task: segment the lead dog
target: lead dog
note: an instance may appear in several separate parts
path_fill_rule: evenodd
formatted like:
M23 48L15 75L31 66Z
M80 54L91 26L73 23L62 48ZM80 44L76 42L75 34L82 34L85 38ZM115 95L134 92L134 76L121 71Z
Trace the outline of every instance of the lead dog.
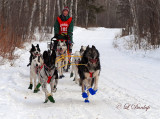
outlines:
M41 67L40 76L39 74L40 84L37 85L37 90L41 85L42 87L42 89L45 94L45 102L43 103L47 103L48 101L49 100L54 103L55 103L55 101L53 97L53 93L55 93L57 89L58 79L58 72L56 67L55 66L56 55L55 50L51 50L53 51L44 51L43 55L44 63ZM47 87L47 83L50 84L51 93L49 93Z
M99 53L97 49L93 45L90 49L89 45L86 50L85 49L81 62L80 60L80 64L85 64L83 65L79 65L78 68L78 72L80 77L80 81L79 82L82 87L82 97L85 98L85 102L87 103L89 102L88 97L89 99L89 94L93 95L96 94L96 93L98 89L98 83L99 77L101 66L100 67ZM94 84L94 88L93 86Z
M38 43L37 46L34 46L32 43L32 47L30 51L31 54L30 59L30 66L31 64L30 69L30 84L28 89L31 89L32 90L33 85L33 81L31 80L34 80L34 89L35 89L37 84L37 80L39 73L40 67L43 63L42 55L40 53L40 49Z

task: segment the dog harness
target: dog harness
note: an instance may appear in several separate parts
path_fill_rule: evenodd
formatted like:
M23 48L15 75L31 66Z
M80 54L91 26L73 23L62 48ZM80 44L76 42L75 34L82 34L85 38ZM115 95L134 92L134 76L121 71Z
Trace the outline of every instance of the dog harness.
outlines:
M55 67L53 69L54 70L52 75L48 73L50 75L47 75L46 69L51 70L52 68L50 68L48 67L44 64L41 67L40 69L42 69L44 67L44 71L45 71L45 73L48 78L47 82L49 84L51 82L51 80L54 75L54 72L55 72ZM45 67L44 66L45 66ZM41 76L42 77L42 76Z
M58 23L59 21L60 27L59 34L66 34L67 36L67 32L70 24L72 20L72 17L71 17L66 21L62 21L60 17L57 17Z
M91 78L93 78L93 72L89 72Z

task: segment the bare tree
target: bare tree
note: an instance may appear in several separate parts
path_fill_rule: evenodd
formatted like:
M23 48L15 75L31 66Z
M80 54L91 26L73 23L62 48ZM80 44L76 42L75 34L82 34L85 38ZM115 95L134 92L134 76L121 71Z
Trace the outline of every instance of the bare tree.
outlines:
M39 26L41 30L42 22L42 0L39 0Z
M75 0L75 25L77 25L77 18L78 14L77 16L77 10L78 0Z
M71 0L70 9L70 15L72 18L72 10L73 4L73 0Z
M58 0L57 1L57 5L58 11L58 15L62 14L61 13L60 5L60 1Z
M44 1L46 1L45 10L45 22L44 26L46 27L47 23L47 19L48 15L47 17L48 11L48 2L50 1L46 0Z
M33 18L36 8L36 0L34 0L34 3L32 7L32 11L29 24L29 28L28 29L30 34L31 31Z
M55 17L56 4L56 0L54 1L53 14L53 21Z

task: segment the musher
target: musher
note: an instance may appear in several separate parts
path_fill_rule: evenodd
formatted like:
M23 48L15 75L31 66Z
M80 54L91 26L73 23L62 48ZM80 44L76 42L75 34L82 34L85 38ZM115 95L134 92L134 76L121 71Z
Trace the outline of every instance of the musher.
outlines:
M73 33L73 21L72 17L69 16L69 8L67 7L65 7L62 12L62 14L58 17L57 18L57 19L54 25L54 34L55 34L54 38L66 40L67 47L69 48L69 53L72 53L73 37L72 39ZM55 48L56 50L56 46L58 41L56 42L55 43Z

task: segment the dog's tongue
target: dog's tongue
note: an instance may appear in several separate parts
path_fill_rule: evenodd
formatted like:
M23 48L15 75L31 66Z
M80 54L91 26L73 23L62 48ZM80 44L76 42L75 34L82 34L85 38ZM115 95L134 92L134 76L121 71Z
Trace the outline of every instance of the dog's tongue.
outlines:
M97 61L97 59L91 59L89 60L93 63L96 63Z

